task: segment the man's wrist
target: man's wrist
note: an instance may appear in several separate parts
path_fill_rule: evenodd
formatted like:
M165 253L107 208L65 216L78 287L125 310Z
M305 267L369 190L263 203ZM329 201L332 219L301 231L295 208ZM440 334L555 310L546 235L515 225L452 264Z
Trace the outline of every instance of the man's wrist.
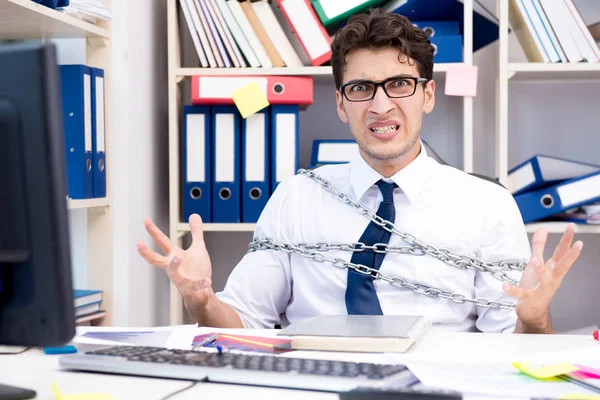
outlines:
M215 308L216 304L218 300L212 288L207 288L208 293L204 294L198 298L194 297L184 297L184 304L188 312L191 316L193 318L193 322L201 323L211 311L210 310Z
M514 333L539 334L554 334L556 333L552 326L550 315L548 315L544 322L533 324L528 324L524 323L518 319L515 327Z

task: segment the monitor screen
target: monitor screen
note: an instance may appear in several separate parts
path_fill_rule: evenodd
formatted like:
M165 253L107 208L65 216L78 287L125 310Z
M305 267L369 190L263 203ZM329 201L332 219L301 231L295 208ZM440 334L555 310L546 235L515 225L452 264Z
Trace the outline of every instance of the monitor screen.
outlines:
M0 344L27 346L59 346L69 341L75 335L75 323L68 226L66 172L59 68L57 64L55 47L50 44L7 44L0 46L0 157L0 271Z

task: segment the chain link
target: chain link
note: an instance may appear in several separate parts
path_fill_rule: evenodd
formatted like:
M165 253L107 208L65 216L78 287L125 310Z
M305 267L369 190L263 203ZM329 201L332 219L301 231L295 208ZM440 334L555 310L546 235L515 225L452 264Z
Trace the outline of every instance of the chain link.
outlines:
M393 253L408 254L422 256L427 255L437 259L452 267L462 270L470 270L490 273L496 280L509 282L514 285L519 284L507 274L511 271L523 271L527 263L512 263L508 261L494 262L486 262L473 257L462 255L443 248L439 249L431 245L425 244L410 234L399 231L393 223L384 219L368 208L353 200L346 194L336 189L332 183L309 170L301 169L298 172L312 179L343 202L353 207L360 213L387 231L401 237L408 246L396 247L383 243L369 245L359 242L344 244L332 244L323 242L314 244L302 243L298 244L278 243L271 239L257 238L252 241L249 246L249 252L261 250L280 250L290 253L295 253L318 262L327 262L338 268L347 268L364 275L370 275L375 279L380 279L395 287L403 289L409 289L419 294L434 298L442 298L459 304L470 303L483 308L497 308L511 310L515 308L515 304L488 300L480 298L468 298L461 294L448 292L435 288L423 285L410 283L401 277L383 275L379 270L360 264L355 264L341 259L326 256L323 252L335 250L358 252L369 250L379 254Z
M382 273L377 269L360 264L349 262L339 258L329 257L327 255L308 250L302 245L296 245L284 243L279 243L271 239L263 238L257 238L250 243L249 252L264 250L281 250L290 253L295 253L311 259L317 262L325 262L330 263L339 268L347 268L364 275L369 275L374 279L379 279L389 283L393 286L402 289L409 289L419 294L434 298L439 298L446 299L459 304L470 303L483 308L495 308L511 310L516 306L513 303L492 301L480 298L467 298L462 294L446 292L439 289L418 284L413 284L408 282L403 278L396 276L389 276Z

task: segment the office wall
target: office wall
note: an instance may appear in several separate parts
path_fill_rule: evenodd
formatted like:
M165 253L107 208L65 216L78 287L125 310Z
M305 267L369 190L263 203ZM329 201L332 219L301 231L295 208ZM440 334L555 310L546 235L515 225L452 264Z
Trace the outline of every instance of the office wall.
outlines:
M584 160L598 163L600 117L596 114L599 104L600 81L536 82L514 82L510 84L509 167L539 152ZM584 241L584 248L581 256L564 281L551 306L552 317L557 329L563 331L600 324L600 309L594 306L597 302L597 286L600 281L600 235L586 234L575 237ZM498 47L495 43L475 53L474 61L479 67L478 95L474 103L474 120L475 172L495 176L495 89L498 66ZM458 98L444 96L443 81L438 83L435 111L424 119L422 135L447 162L458 168L462 168L462 101ZM340 122L335 111L333 79L319 78L315 83L315 103L302 113L300 119L300 167L308 166L313 138L350 138L347 125ZM212 259L215 290L222 289L231 270L243 255L251 238L251 233L205 233L205 239ZM600 8L595 0L577 0L577 4L589 24L600 19ZM525 56L512 34L509 47L512 61L525 61ZM545 255L549 257L561 236L557 234L550 234ZM485 1L485 5L494 10L493 1ZM189 54L194 54L191 46Z
M167 79L167 64L166 3L162 0L129 0L125 1L113 1L113 138L113 208L115 224L114 240L114 299L117 306L113 320L115 325L142 326L168 324L168 280L162 272L144 262L137 253L136 240L151 242L144 228L143 219L147 216L153 219L161 229L168 230Z

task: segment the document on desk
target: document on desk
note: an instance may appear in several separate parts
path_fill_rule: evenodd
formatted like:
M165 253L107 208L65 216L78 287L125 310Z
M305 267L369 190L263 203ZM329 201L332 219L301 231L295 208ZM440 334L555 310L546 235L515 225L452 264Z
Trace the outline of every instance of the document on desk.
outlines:
M563 395L576 392L590 394L598 394L582 387L559 379L539 380L521 373L508 362L483 362L479 363L473 362L466 363L454 362L440 362L420 360L407 360L406 365L417 378L425 385L447 389L459 390L463 393L521 397L527 396L532 397L544 397L557 398Z

